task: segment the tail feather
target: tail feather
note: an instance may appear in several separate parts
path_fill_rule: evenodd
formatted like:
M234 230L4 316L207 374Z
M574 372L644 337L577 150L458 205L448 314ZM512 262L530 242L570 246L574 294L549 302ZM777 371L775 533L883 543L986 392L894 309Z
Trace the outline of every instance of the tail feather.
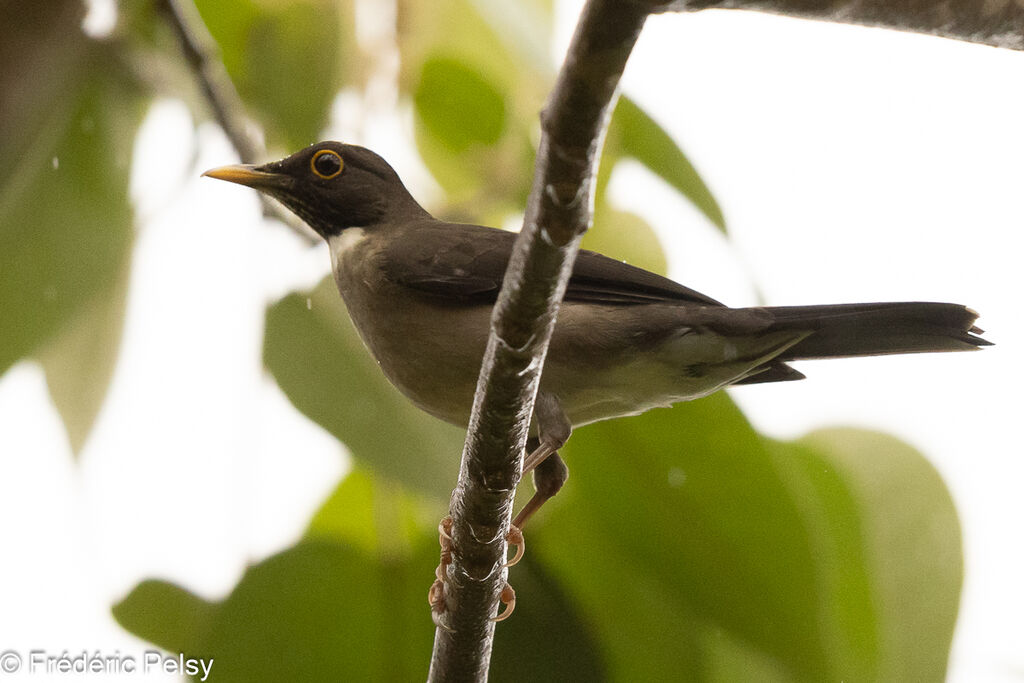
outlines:
M774 307L765 309L773 315L772 330L813 330L812 334L788 349L776 359L780 361L892 354L972 350L992 344L979 336L983 331L973 325L979 314L965 306L941 303L907 302L808 306Z

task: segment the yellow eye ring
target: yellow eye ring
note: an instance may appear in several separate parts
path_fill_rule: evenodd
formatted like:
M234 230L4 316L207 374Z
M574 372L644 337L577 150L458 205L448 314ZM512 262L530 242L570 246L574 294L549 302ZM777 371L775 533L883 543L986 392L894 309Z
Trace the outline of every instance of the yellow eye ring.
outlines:
M342 171L344 167L344 162L340 155L336 152L332 150L319 150L313 156L310 163L311 169L315 175L323 179L330 179L339 175Z

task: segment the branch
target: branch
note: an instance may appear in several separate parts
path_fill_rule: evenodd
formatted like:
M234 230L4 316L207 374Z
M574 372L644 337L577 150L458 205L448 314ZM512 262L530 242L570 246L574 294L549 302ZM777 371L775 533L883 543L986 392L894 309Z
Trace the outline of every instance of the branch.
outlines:
M1018 50L1024 50L1024 4L1015 0L860 0L677 0L668 6L666 10L696 10L712 8L753 10L812 19L865 25L921 33Z
M217 54L216 44L203 23L192 3L179 0L157 0L156 5L159 12L163 14L175 33L187 62L192 70L216 119L244 163L259 163L265 159L266 151L259 129L245 113L245 108ZM316 235L297 217L261 193L260 197L264 216L279 220L310 244L318 243Z
M557 313L583 235L592 220L594 179L599 153L622 71L648 14L666 3L613 0L588 0L555 86L542 115L542 135L522 232L517 240L491 320L491 330L475 397L457 485L451 500L453 555L446 580L444 626L436 630L429 681L486 680L499 594L508 573L502 567L516 486L521 477L522 459L543 363Z

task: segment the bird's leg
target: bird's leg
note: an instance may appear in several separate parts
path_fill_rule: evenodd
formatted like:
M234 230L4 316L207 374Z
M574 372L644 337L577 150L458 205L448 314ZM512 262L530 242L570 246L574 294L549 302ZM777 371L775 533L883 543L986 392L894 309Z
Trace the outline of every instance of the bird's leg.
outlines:
M542 505L559 491L568 477L568 468L557 452L552 453L533 470L533 478L535 493L518 514L512 522L512 527L520 531L525 523Z
M523 474L533 472L535 493L512 522L505 540L510 545L516 545L516 554L503 565L508 568L519 562L525 551L525 543L521 529L524 524L544 503L558 492L568 478L568 469L557 452L567 441L571 433L571 425L555 395L540 392L535 403L534 414L538 435L529 439L527 443L528 453L524 459ZM445 627L440 617L446 609L444 595L447 567L452 559L451 516L446 516L439 525L439 539L441 547L441 560L436 572L436 579L429 590L428 597L435 624ZM507 582L501 592L501 601L505 608L493 621L501 621L507 618L515 608L515 592Z
M522 526L544 503L558 492L568 477L568 469L556 451L567 442L571 432L571 423L565 415L557 398L552 394L540 392L535 403L534 412L538 435L528 440L527 445L528 453L524 459L523 474L533 472L535 493L512 522L506 541L517 546L517 554L505 565L510 567L520 560L525 549L522 533Z
M553 395L542 391L538 393L534 408L534 418L536 423L538 435L537 439L531 441L535 444L524 459L523 474L533 471L552 454L562 447L571 435L572 427L571 423L565 414L557 398Z
M555 395L540 392L536 398L534 413L538 436L529 439L527 443L528 455L524 458L523 473L533 472L535 493L512 522L505 540L509 545L517 545L517 553L503 565L509 567L517 563L525 553L525 543L521 529L525 523L542 505L559 491L568 477L568 468L557 452L567 441L571 433L571 423L565 415ZM515 608L515 590L506 582L499 597L505 609L491 620L497 622L508 618Z

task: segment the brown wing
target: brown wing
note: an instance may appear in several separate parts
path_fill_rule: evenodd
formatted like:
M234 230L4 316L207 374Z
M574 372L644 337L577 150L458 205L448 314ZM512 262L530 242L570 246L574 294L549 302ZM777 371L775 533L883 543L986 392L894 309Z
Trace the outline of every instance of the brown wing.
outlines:
M496 299L512 250L516 235L506 231L472 225L425 221L408 232L416 238L391 242L384 255L385 272L389 279L453 305L493 303ZM674 302L721 306L720 302L666 278L591 251L580 250L565 296L566 301L628 305Z

